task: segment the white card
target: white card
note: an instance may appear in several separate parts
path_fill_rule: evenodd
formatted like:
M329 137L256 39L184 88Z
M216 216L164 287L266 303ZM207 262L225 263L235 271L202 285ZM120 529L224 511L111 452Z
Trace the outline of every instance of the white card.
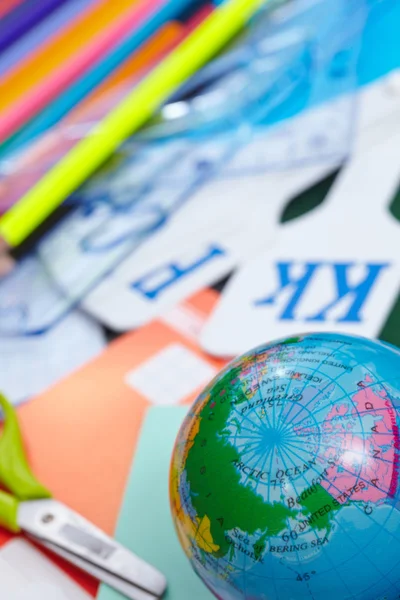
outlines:
M94 316L113 329L122 331L141 326L202 288L211 284L226 275L239 264L274 242L282 208L292 196L306 189L323 178L337 167L337 162L328 161L320 164L260 175L248 175L229 181L215 180L193 197L160 233L156 234L118 268L84 300L83 307Z
M23 539L14 539L0 549L0 583L1 597L8 600L89 600L90 596L69 577L65 574L43 554ZM6 565L7 573L3 576L4 565ZM16 581L14 576L16 573Z
M0 390L15 404L42 392L99 354L105 346L105 337L101 327L90 317L77 310L70 313L59 323L43 334L31 336L9 337L0 336Z
M251 261L232 278L201 336L201 344L207 351L219 356L233 356L274 338L310 331L344 331L351 334L375 337L385 322L399 291L400 283L400 227L387 209L398 188L400 181L400 119L396 117L381 124L373 135L381 137L380 143L370 143L370 151L362 152L359 148L335 181L323 206L300 219L283 227L279 241L274 248ZM372 139L365 135L363 145Z
M7 600L24 600L22 595L23 591L28 584L28 581L18 569L14 568L3 559L0 552L0 589L2 593L2 598L7 598Z
M346 147L343 140L348 134L347 126L355 120L355 116L348 110L356 104L344 96L334 101L318 107L274 127L246 147L247 157L256 169L253 173L240 152L221 170L221 176L232 178L213 180L191 199L160 233L156 234L106 278L82 303L85 309L112 329L123 331L140 326L166 311L203 287L211 285L248 260L274 244L280 231L279 220L283 208L291 198L319 181L338 166L338 148ZM373 139L382 135L382 123L398 111L398 97L392 76L363 90L356 114L360 122L356 143L363 146L361 131ZM332 159L319 162L316 136L324 122L328 131L325 136L331 143L325 140L319 142L332 150ZM314 164L310 164L310 156L314 156Z
M59 587L53 584L45 582L40 583L31 583L26 586L23 597L22 595L20 600L68 600L71 598L65 594Z
M217 371L210 364L181 344L175 343L166 347L126 375L125 381L131 387L149 400L154 405L171 405L180 403L187 397L206 384L216 375Z
M162 231L156 234L118 268L84 300L84 308L114 330L128 330L139 326L156 317L203 287L211 285L245 262L274 244L280 231L279 220L283 208L291 198L321 180L338 166L337 159L320 163L302 165L301 157L306 155L305 149L314 141L313 122L330 124L331 116L347 110L349 104L345 97L331 102L274 127L248 147L254 164L265 165L265 171L248 172L245 159L237 154L223 171L226 176L236 171L238 178L229 180L214 180L190 200ZM396 99L381 91L384 86L380 84L363 93L368 98L363 109L365 126L372 127L390 110ZM283 158L294 151L296 168L288 168ZM279 151L279 163L274 165L270 158ZM341 131L334 134L340 137L345 133Z

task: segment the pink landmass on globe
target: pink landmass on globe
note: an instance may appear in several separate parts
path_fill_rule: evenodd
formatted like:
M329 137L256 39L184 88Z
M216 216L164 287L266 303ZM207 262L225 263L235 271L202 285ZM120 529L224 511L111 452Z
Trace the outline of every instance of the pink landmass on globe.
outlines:
M335 443L333 448L326 442L324 454L326 459L332 459L340 448L340 457L328 469L328 476L320 484L342 504L350 500L377 503L395 495L398 483L400 441L395 412L391 401L385 391L374 392L374 382L368 376L358 384L360 389L352 396L354 407L344 402L332 408L322 425L323 438L328 439L334 434Z

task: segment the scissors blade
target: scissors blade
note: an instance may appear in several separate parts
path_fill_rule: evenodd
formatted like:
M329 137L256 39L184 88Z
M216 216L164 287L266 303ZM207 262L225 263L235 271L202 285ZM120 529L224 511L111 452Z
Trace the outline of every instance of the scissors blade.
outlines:
M41 544L98 579L114 588L133 600L154 600L163 596L167 585L165 577L156 569L125 548L87 520L61 503L51 499L23 502L19 505L18 514L18 523L21 529Z

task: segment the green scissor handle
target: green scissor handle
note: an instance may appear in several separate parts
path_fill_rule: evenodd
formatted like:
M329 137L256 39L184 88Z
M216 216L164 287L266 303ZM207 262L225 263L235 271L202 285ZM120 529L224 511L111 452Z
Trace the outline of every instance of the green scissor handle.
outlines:
M24 451L21 432L15 410L0 392L0 403L4 416L4 426L3 433L0 437L0 483L12 493L10 494L0 491L0 524L13 532L19 532L19 528L17 519L18 505L20 501L50 498L51 494L35 477L29 467L27 459Z

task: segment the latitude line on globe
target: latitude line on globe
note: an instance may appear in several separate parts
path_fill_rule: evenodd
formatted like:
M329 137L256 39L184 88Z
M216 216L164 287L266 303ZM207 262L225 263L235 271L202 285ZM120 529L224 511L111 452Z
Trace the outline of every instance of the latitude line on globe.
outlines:
M303 408L307 408L311 402L312 402L330 386L328 385L332 385L333 381L336 383L338 379L344 375L344 372L340 373L334 378L329 377L324 373L320 371L321 363L312 369L306 366L302 367L303 369L311 371L310 375L314 375L317 373L322 376L330 379L330 383L329 383L315 394ZM341 344L339 348L335 348L326 358L327 359L333 356L336 352L341 350L346 344ZM285 424L293 407L291 408L284 418L281 427L282 429ZM301 394L303 394L305 390L308 386L308 384L305 380ZM324 346L322 347L328 349L328 348Z
M319 370L321 364L320 364L314 368L311 368L306 365L302 368L306 370L312 372L309 374L314 375L318 372L320 375L324 375ZM332 355L342 348L346 344L341 344L339 348L336 348L330 352L330 353L326 358L332 357ZM293 407L291 407L281 423L281 429L285 424ZM308 385L307 381L303 382L303 387L301 391L301 395L303 394ZM322 344L322 348L329 349L330 351L330 348ZM281 419L283 408L280 414L279 419ZM305 407L306 408L312 400L310 400ZM341 373L337 376L339 377L344 374ZM325 391L327 385L321 392ZM317 396L320 392L319 390Z
M393 433L387 432L377 432L377 431L372 433L364 432L360 432L344 431L340 433L341 437L343 435L361 435L365 434L367 437L376 436L389 436L393 437ZM374 411L369 411L372 412ZM335 419L337 418L336 416Z
M261 382L257 366L257 360L253 360L255 361L252 364L254 370L258 388L259 396L262 403L264 400L262 393L262 389ZM269 419L267 411L265 411L265 413L267 417L268 425L270 427L266 427L265 424L261 418L258 414L258 413L255 406L254 410L256 414L263 426L267 434L269 428L270 430L272 427L271 423ZM274 387L275 389L275 385L274 383Z
M253 457L254 456L259 448L261 454L263 450L262 445L262 438L257 444L255 448L252 449L250 448L246 450L242 450L240 453L241 458L251 452L253 453ZM242 447L241 444L234 444L234 448L235 447L239 449L239 447ZM236 438L235 437L234 442L236 442ZM247 446L246 442L244 445ZM256 468L255 466L254 469Z
M365 483L370 484L370 482L369 482L359 475L357 476L355 472L350 471L341 465L344 471L353 476L359 481L360 480L364 482ZM342 495L342 490L340 490L334 482L330 480L328 480L330 486L334 488L338 493L339 491L339 495ZM385 494L388 494L388 492L378 486L374 486L378 488L377 489ZM361 503L362 501L353 500L352 502L354 507L357 503ZM320 476L320 474L313 466L309 467L313 470ZM301 460L302 460L300 456L293 451L292 451L295 456ZM289 443L289 445L293 445L291 444Z
M272 449L268 449L265 455L261 447L260 454L260 455L256 463L252 468L257 469L260 471L263 471L266 463L269 457L270 453L274 452L273 451ZM246 475L246 478L243 484L244 485L246 485L250 478L250 475ZM262 468L258 468L258 466L261 462L263 464ZM253 452L253 456L257 457L257 456L254 450ZM257 482L256 487L257 489L258 484ZM254 481L252 477L252 481Z
M255 359L252 364L255 373L256 379L260 399L263 403L264 399L262 393L262 387L260 381L260 375L258 369L258 363ZM264 431L268 436L268 429L265 425L257 410L257 405L251 410L250 414L255 413L259 420ZM271 446L269 451L268 451L263 464L263 470L267 462L269 456L269 452L271 452L271 461L273 460L274 448ZM267 409L265 412L269 426L269 430L271 430L271 423L269 419ZM255 483L255 491L257 494L260 481ZM276 385L274 381L274 389L275 391ZM249 479L249 475L247 479ZM273 409L274 411L274 404ZM275 429L275 423L274 426Z
M361 514L365 515L372 520L377 525L381 525L370 516L372 515L367 515L362 509L357 501L353 501L351 506L355 508L361 512ZM337 520L340 514L338 513L332 517L335 520L336 524L342 526ZM385 520L385 524L395 508L392 506L390 513ZM368 547L378 535L380 531L378 531L375 537L368 543L366 547ZM389 532L395 540L400 542L400 539L397 539L389 529ZM350 539L358 550L358 546L351 537ZM337 491L340 491L334 483L330 482L331 485L336 488ZM340 564L345 564L346 561L342 561L344 562ZM316 471L312 466L311 468ZM347 533L346 531L346 535L348 535ZM299 458L301 457L296 456ZM363 554L363 552L360 553Z
M347 399L351 399L350 397L358 391L360 391L360 387L358 387L353 390L345 394L337 399L335 399L335 403L341 402L342 400ZM362 388L365 389L369 389L374 386L377 385L381 385L385 382L383 380L379 380L379 381L367 385ZM315 415L322 411L326 407L322 407L317 410L313 413ZM365 411L359 411L356 409L359 414L364 414ZM372 411L366 411L366 412L370 413ZM339 416L334 418L340 418L340 414ZM340 374L344 376L344 373ZM382 410L380 409L374 409L377 410ZM301 424L301 421L298 423ZM341 388L340 384L339 385Z
M286 518L286 523L289 531L290 531L291 534L293 531L292 527L289 520L289 517ZM301 562L298 550L295 550L299 567L301 567ZM282 462L285 468L286 471L288 467L286 463L284 460L282 454L281 456ZM278 451L279 453L279 448Z
M394 584L392 582L391 587L395 588L397 593L399 591L400 577L399 577ZM390 573L396 568L400 565L400 557L396 564L387 572ZM385 577L381 577L374 585L376 585L380 582L387 579ZM384 524L388 523L386 519Z
M343 524L338 522L337 524L342 528L348 538L356 547L361 555L366 558L368 562L372 565L379 574L381 577L380 581L382 580L386 580L386 576L382 572L377 566L376 564L372 562L368 555L365 553L365 548L366 548L371 544L371 540L364 548L364 549L361 549L358 544L354 541L353 536L350 535L346 529ZM365 590L369 589L369 585L368 587L361 591L362 594ZM391 581L392 585L394 584Z
M362 481L367 484L371 486L371 482L353 472L348 469L345 468L341 462L341 467L350 475L356 477L357 481ZM388 496L389 490L382 489L382 488L376 485L375 487L380 491ZM288 442L288 446L289 445L297 449L298 452L300 448L296 448L296 446L292 443ZM322 445L327 448L332 448L332 446ZM330 485L334 485L333 484L329 479ZM358 501L354 501L352 502L356 502Z
M379 456L373 457L375 459L373 460L378 460L386 464L391 465L393 461L390 461ZM338 446L328 445L321 442L320 446L327 448L334 448L338 450L342 447L340 445ZM351 449L351 453L360 456L362 456L366 454L365 452L357 451ZM365 432L362 432L358 435L362 435L366 436L370 435Z
M356 544L351 536L346 532L347 537L349 537L356 548L358 554L362 553L363 557L365 555L364 551L360 551L358 544ZM339 513L335 515L334 519L337 525L342 527L344 530L344 528L341 523L338 522L337 519L339 517ZM379 531L374 538L368 543L366 547L371 544L374 539L379 535ZM294 483L293 486L296 492L296 496L298 497L299 496L298 491L297 493ZM333 568L337 573L338 571L335 565L333 565ZM306 479L303 473L302 475L303 479L309 484ZM329 554L327 554L327 556L332 564ZM347 584L342 580L342 581L345 585L347 588ZM342 561L344 562L340 564L345 564L346 562L347 561ZM389 517L388 515L387 520ZM362 468L361 466L360 469Z
M371 409L367 410L359 411L356 409L358 414L361 415L371 415L371 413L384 411L388 411L390 407L384 407ZM349 415L336 415L338 416L334 416L335 420L349 419ZM346 398L341 397L340 401L345 399ZM322 421L318 421L319 424ZM393 406L393 407L395 411L395 407ZM351 400L350 397L349 400Z
M337 574L346 588L349 593L349 597L351 597L351 593L346 583L342 578L338 570L332 561L332 560L327 552L327 556L332 567L332 568ZM294 481L293 483L293 488L296 494L296 497L300 497L296 487ZM308 488L310 485L303 472L302 476ZM312 532L315 536L315 539L318 539L318 536L316 532L313 528L311 528ZM293 460L288 456L289 460L291 460L291 461L293 465L295 464ZM282 450L286 453L286 450L283 448ZM306 534L306 532L303 533Z
M247 420L250 424L254 425L254 422L249 418L249 414L251 415L251 412L245 415L237 411L239 410L234 406L232 407L236 415L241 418ZM245 428L248 429L249 431L253 431L251 429ZM262 437L261 435L260 437Z

